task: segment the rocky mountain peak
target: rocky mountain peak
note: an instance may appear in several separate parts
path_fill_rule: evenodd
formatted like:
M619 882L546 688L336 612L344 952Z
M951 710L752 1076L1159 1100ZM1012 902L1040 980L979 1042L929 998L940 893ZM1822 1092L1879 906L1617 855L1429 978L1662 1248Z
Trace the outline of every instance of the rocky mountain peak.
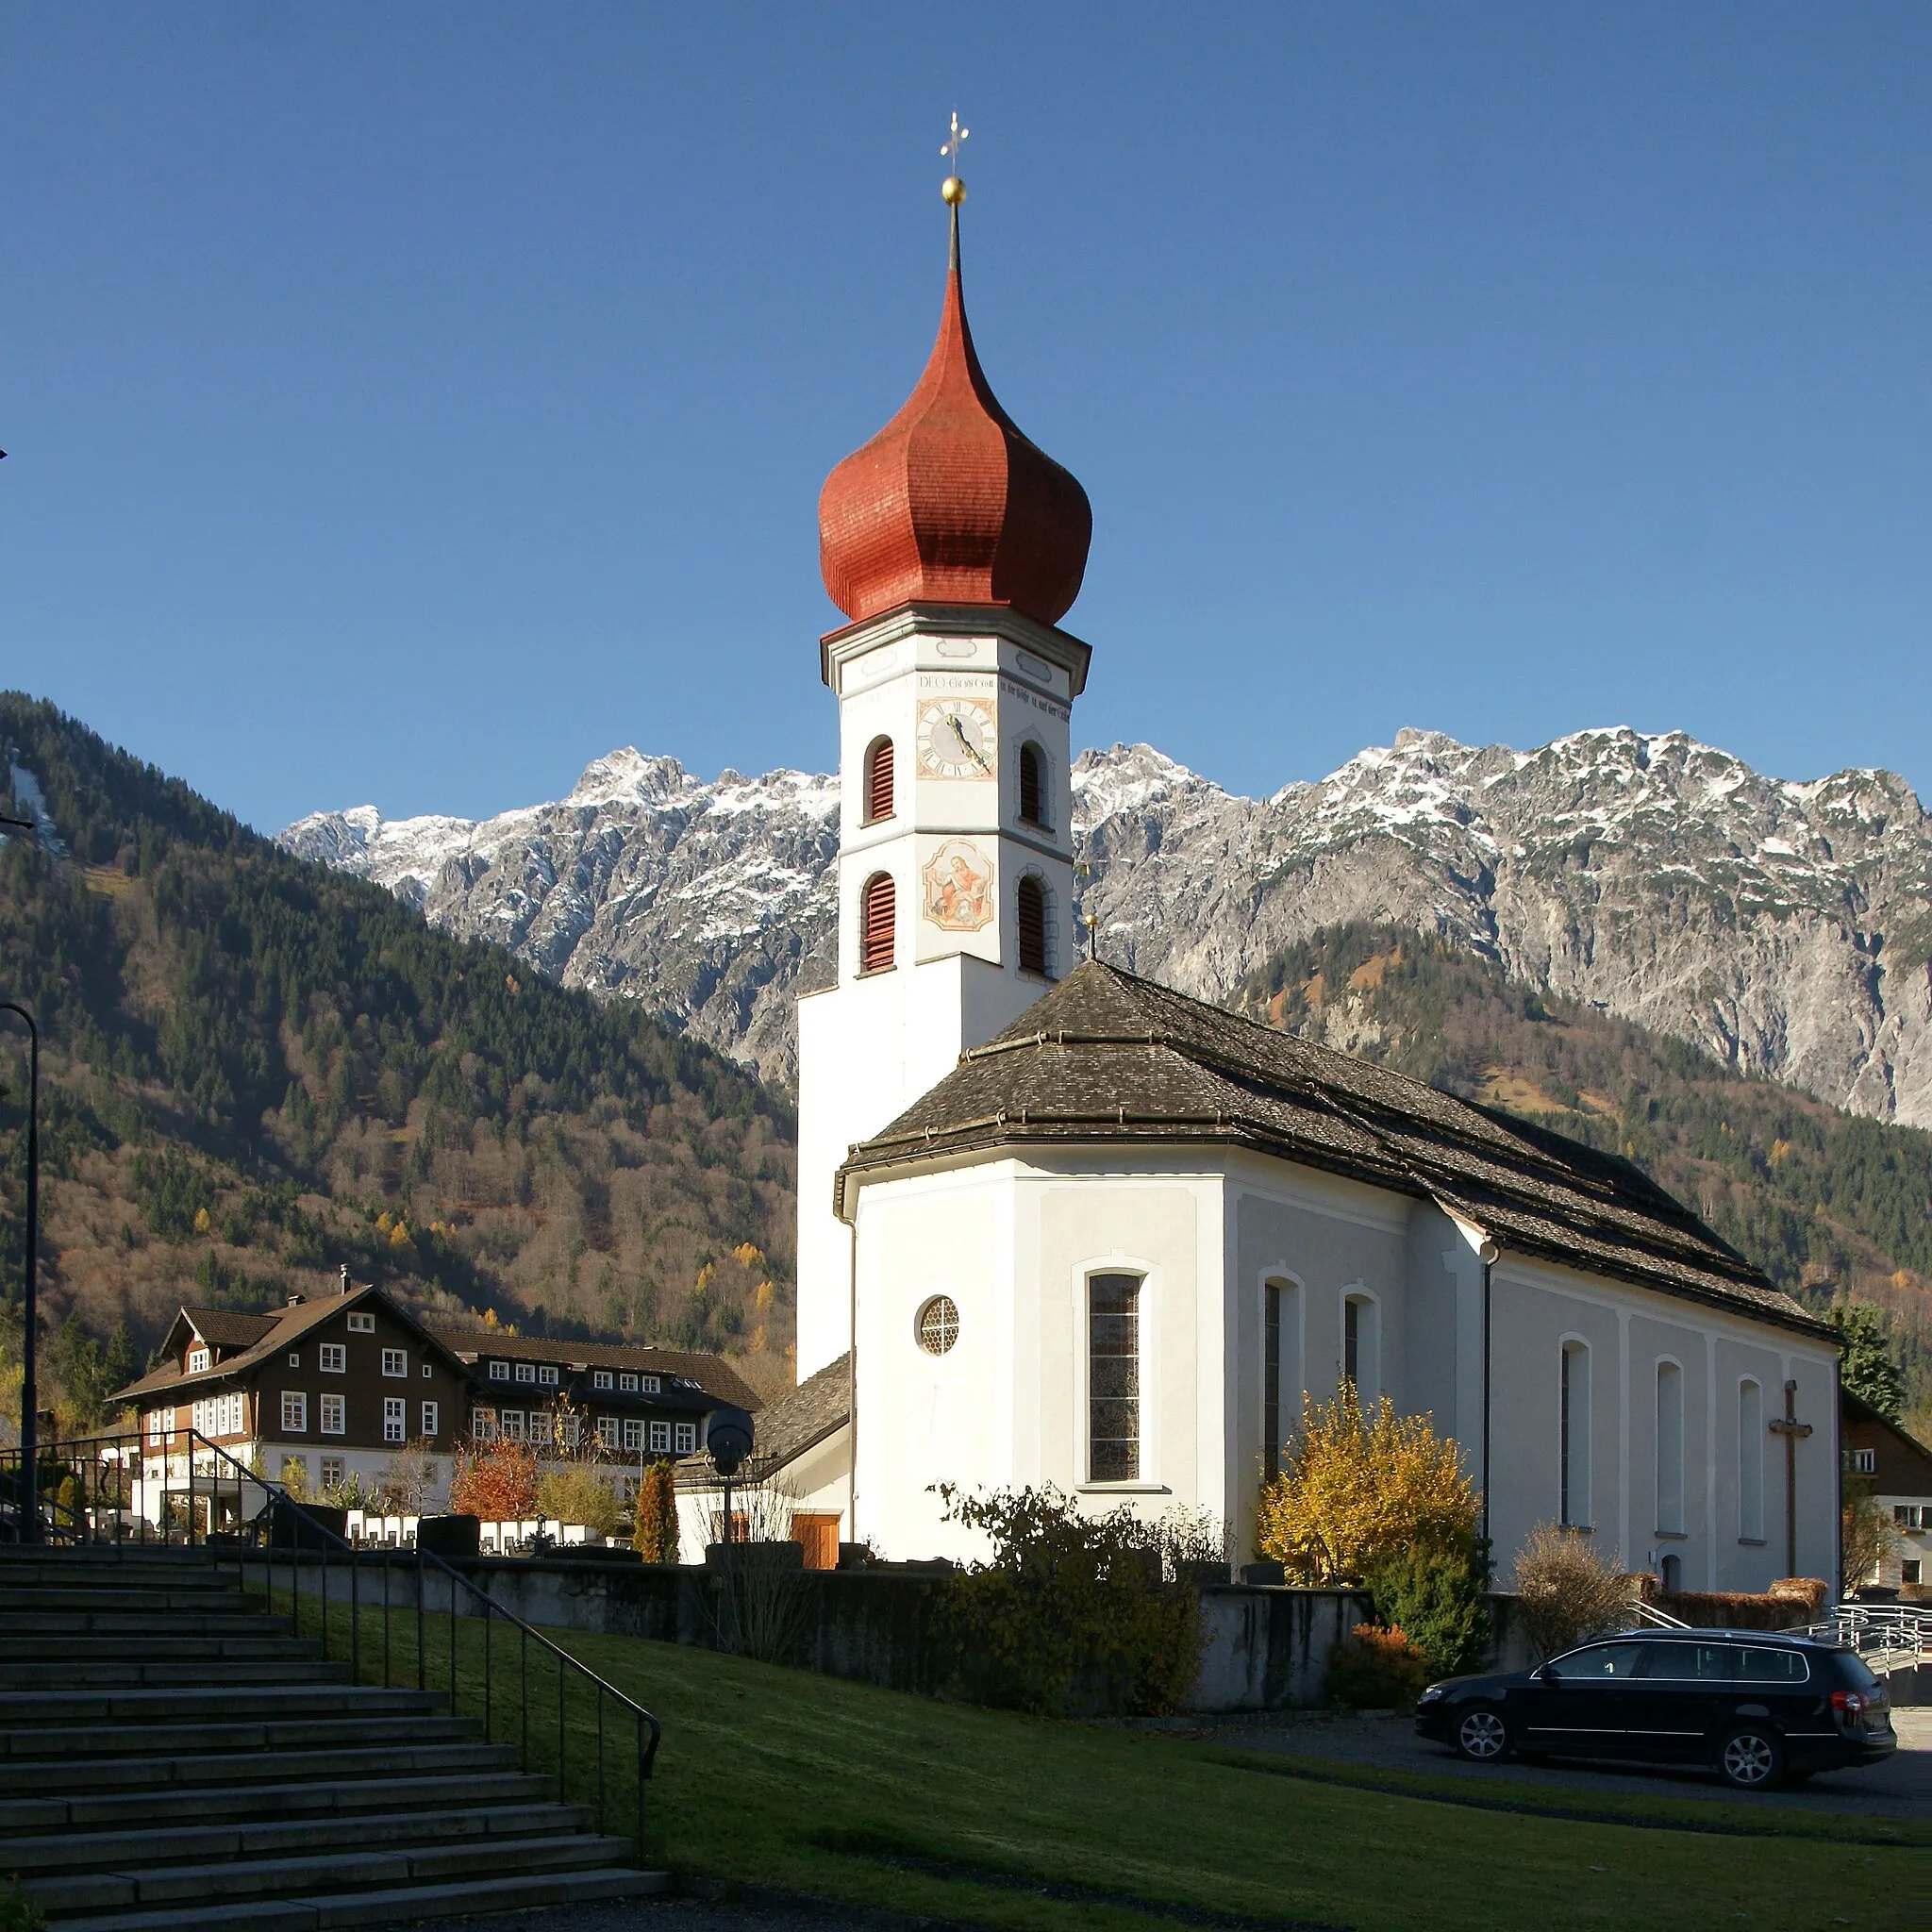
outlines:
M1277 951L1329 925L1391 921L1444 937L1497 961L1512 977L1676 1035L1731 1066L1789 1081L1859 1112L1932 1125L1932 822L1905 780L1886 771L1851 770L1802 784L1773 779L1690 736L1613 727L1578 731L1526 753L1408 726L1315 782L1298 781L1259 801L1231 793L1145 743L1084 752L1072 772L1075 838L1091 868L1083 910L1096 917L1106 956L1204 998L1226 1000ZM563 981L639 999L788 1085L796 1073L792 996L829 973L838 800L837 777L789 771L700 781L675 760L625 748L591 764L568 798L477 822L435 816L386 823L371 807L310 816L282 835L291 850L380 881L451 928L498 939Z

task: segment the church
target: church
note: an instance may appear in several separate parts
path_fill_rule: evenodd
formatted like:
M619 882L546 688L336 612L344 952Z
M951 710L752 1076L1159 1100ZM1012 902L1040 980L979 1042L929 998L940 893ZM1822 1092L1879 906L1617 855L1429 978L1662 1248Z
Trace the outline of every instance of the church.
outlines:
M1838 1350L1828 1332L1632 1165L1402 1075L1246 1021L1080 954L1071 821L1071 714L1091 672L1092 650L1060 625L1082 586L1092 521L1083 487L1024 436L997 402L976 358L962 299L958 179L946 181L952 247L937 343L910 398L886 427L831 472L820 501L823 577L848 624L822 640L821 671L840 708L841 795L837 982L800 998L799 1391L760 1419L763 1462L802 1516L888 1558L974 1556L977 1537L946 1521L937 1485L974 1491L1052 1483L1095 1508L1211 1511L1251 1558L1256 1502L1311 1398L1327 1401L1345 1378L1458 1443L1503 1575L1533 1524L1562 1522L1672 1588L1757 1591L1786 1573L1838 1578Z

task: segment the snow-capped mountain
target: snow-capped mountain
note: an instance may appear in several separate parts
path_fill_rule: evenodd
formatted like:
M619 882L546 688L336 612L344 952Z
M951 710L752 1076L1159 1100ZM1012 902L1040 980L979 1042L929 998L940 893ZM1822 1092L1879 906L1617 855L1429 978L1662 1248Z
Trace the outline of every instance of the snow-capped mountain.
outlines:
M1513 976L1696 1043L1727 1064L1792 1083L1864 1114L1932 1126L1932 822L1903 779L1883 771L1847 771L1806 785L1775 781L1680 733L1647 736L1622 728L1577 733L1527 754L1407 729L1317 783L1293 783L1265 801L1232 795L1143 744L1084 754L1074 772L1076 835L1092 870L1085 890L1104 955L1198 996L1224 1001L1282 945L1345 920L1391 922L1447 936L1498 959ZM568 798L479 822L432 817L388 823L371 807L308 817L282 835L289 849L384 883L448 929L494 938L565 982L645 1000L694 1033L788 1084L796 1070L791 995L829 974L837 779L791 772L702 783L675 762L625 749L591 765Z

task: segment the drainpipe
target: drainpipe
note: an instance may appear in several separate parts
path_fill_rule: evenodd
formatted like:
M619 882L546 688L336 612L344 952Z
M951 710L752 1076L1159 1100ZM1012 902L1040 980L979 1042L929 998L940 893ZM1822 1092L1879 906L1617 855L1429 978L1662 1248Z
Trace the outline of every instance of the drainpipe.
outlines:
M1493 1569L1491 1508L1491 1269L1500 1253L1496 1243L1485 1236L1477 1250L1483 1272L1481 1413L1482 1536L1486 1557Z
M849 1442L847 1519L852 1541L860 1541L857 1521L857 1460L858 1441L857 1391L857 1246L855 1219L848 1230L849 1279L848 1291L848 1367L847 1389Z

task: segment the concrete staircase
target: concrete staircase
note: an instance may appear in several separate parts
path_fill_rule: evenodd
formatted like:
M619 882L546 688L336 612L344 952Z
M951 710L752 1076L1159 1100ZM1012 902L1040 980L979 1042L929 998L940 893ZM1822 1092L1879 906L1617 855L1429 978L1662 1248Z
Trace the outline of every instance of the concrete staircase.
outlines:
M668 1875L632 1870L630 1840L596 1835L587 1807L558 1803L555 1779L520 1772L510 1747L485 1744L479 1721L449 1715L443 1694L360 1686L288 1623L249 1607L232 1574L218 1571L205 1551L0 1551L0 1876L13 1876L38 1902L57 1932L146 1932L204 1926L228 1932L307 1932L641 1895L668 1890Z

